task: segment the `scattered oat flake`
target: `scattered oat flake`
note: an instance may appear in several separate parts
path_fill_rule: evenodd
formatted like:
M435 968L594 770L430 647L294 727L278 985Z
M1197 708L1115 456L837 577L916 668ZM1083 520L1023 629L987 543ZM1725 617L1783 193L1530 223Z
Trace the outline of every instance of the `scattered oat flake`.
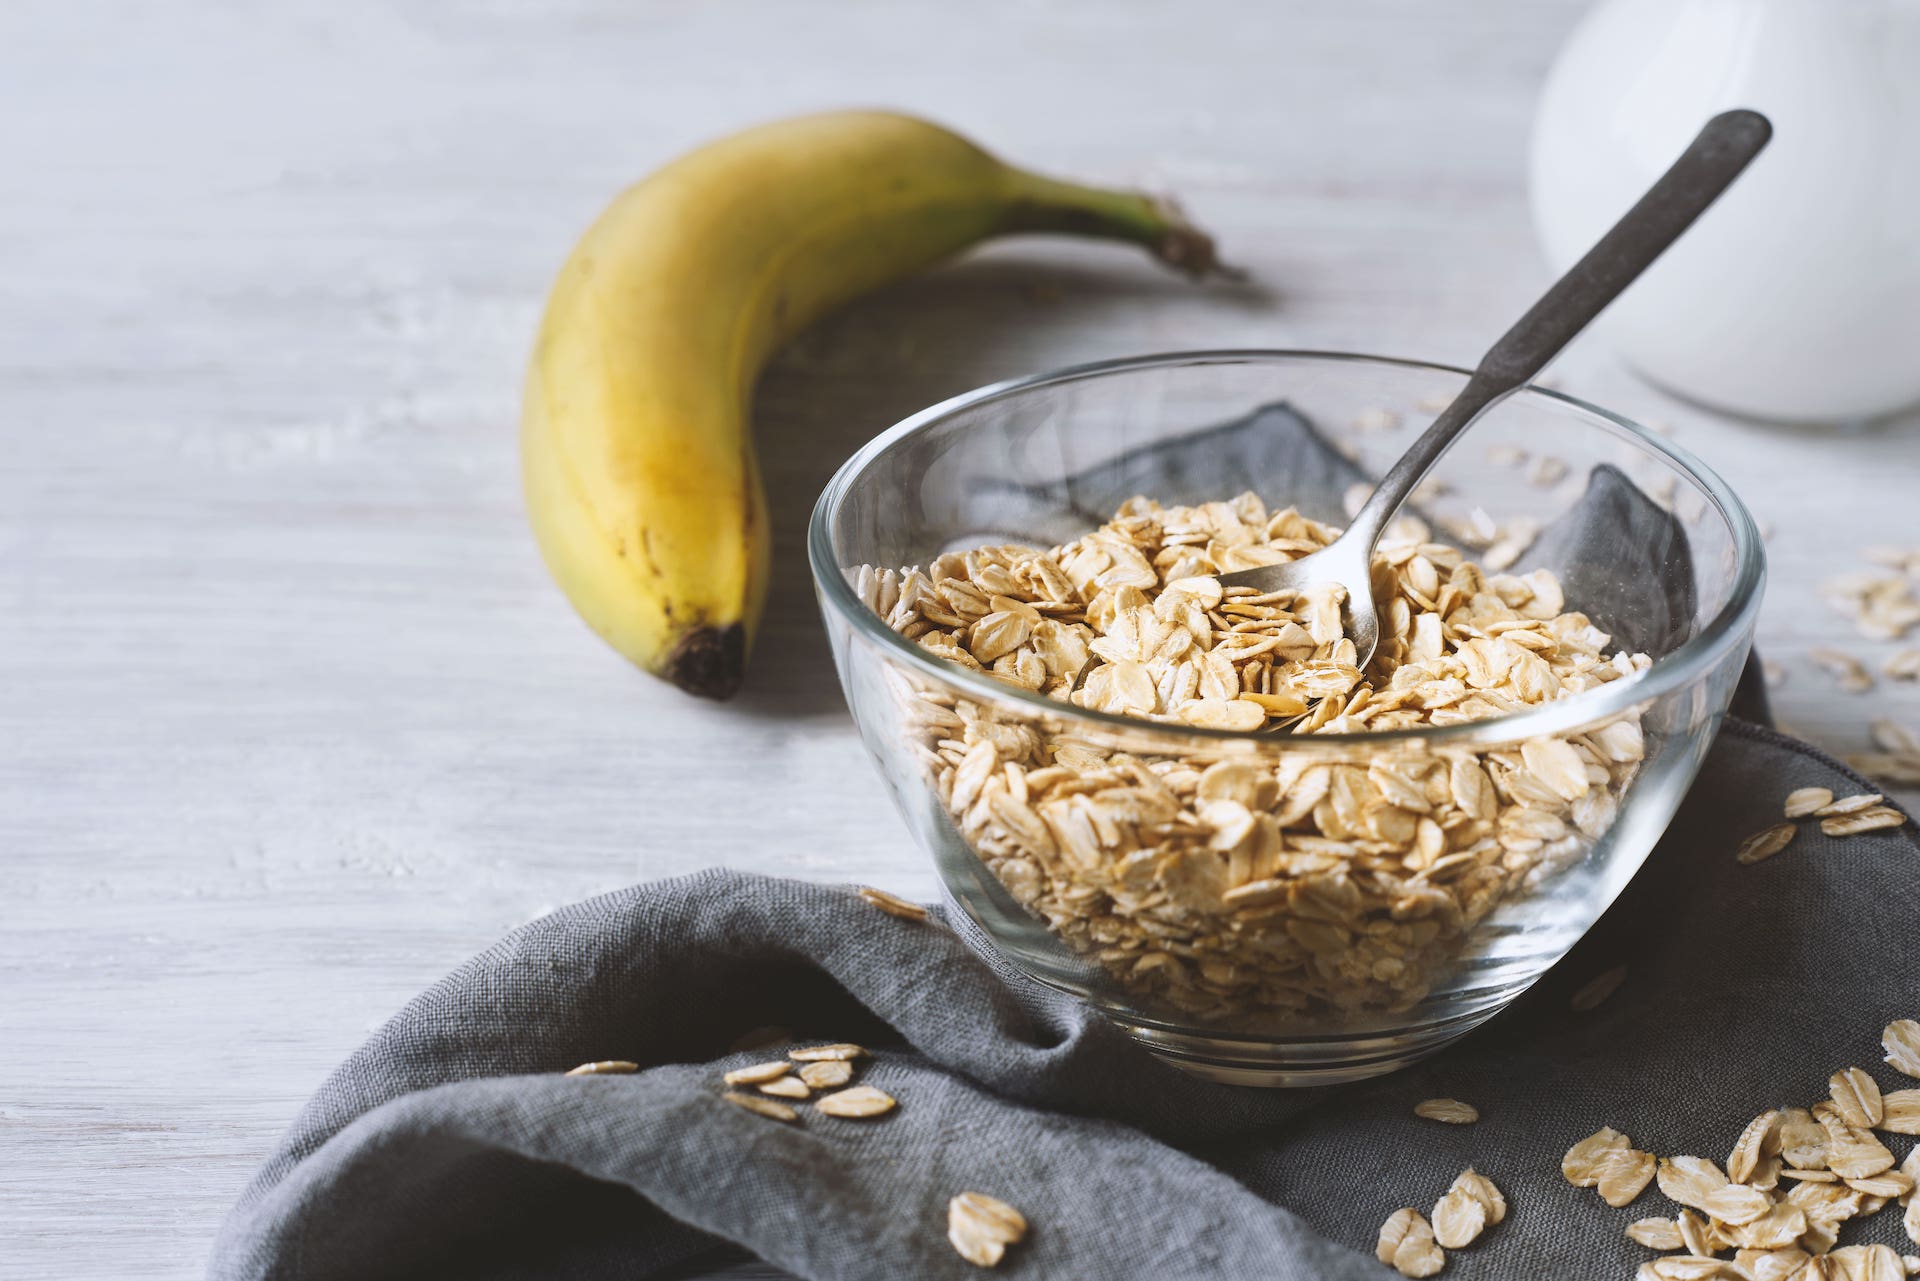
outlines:
M1775 1138L1780 1114L1777 1109L1765 1112L1749 1123L1736 1142L1727 1162L1727 1173L1734 1182L1746 1183L1754 1173L1771 1140Z
M1736 862L1746 865L1756 864L1784 850L1794 839L1797 830L1791 822L1771 826L1746 838L1735 851Z
M1907 816L1899 810L1886 806L1875 806L1860 811L1822 819L1820 823L1821 830L1824 834L1837 837L1858 834L1871 831L1898 828L1907 822Z
M756 1084L771 1081L787 1074L791 1066L787 1061L770 1061L726 1072L723 1078L728 1085Z
M1783 1168L1780 1173L1780 1177L1793 1179L1806 1182L1837 1182L1839 1177L1831 1171L1824 1169L1809 1169Z
M860 897L873 906L890 915L910 921L925 921L928 917L927 909L923 906L872 886L860 886L857 891Z
M1652 1153L1632 1149L1610 1151L1600 1156L1596 1191L1609 1206L1620 1208L1632 1203L1655 1177L1657 1161Z
M784 1122L792 1122L798 1120L798 1113L789 1105L759 1095L729 1090L721 1095L722 1099L743 1109L768 1118Z
M1456 1178L1454 1186L1462 1188L1478 1199L1486 1207L1488 1226L1496 1225L1503 1221L1507 1212L1507 1205L1504 1195L1490 1179L1470 1167Z
M1872 689L1875 681L1871 673L1856 657L1842 651L1825 647L1808 650L1808 658L1835 679L1840 689L1848 693L1864 693Z
M1903 1173L1896 1170L1891 1170L1875 1175L1843 1180L1847 1186L1857 1192L1886 1199L1893 1199L1903 1196L1915 1186L1913 1180Z
M1417 1103L1413 1110L1415 1115L1428 1119L1454 1124L1472 1124L1480 1119L1479 1111L1471 1105L1451 1098L1432 1098Z
M795 1062L807 1063L822 1061L847 1061L867 1056L868 1052L860 1046L849 1043L838 1043L826 1045L815 1046L789 1051L788 1057Z
M1884 801L1884 797L1880 792L1854 795L1830 802L1814 811L1814 815L1823 818L1858 813L1879 805Z
M1784 1166L1784 1159L1776 1154L1762 1156L1748 1177L1740 1181L1769 1192L1773 1191L1777 1188L1781 1170Z
M1626 980L1628 970L1625 965L1610 968L1592 979L1575 992L1570 1001L1570 1008L1577 1012L1585 1012L1593 1010L1610 998Z
M1708 1223L1692 1210L1683 1208L1676 1216L1676 1225L1682 1238L1683 1248L1691 1254L1703 1256L1714 1254L1718 1243L1707 1241Z
M566 1072L567 1076L615 1075L636 1073L640 1068L636 1062L621 1060L607 1060L584 1063Z
M1888 659L1883 668L1883 673L1890 679L1901 681L1920 681L1920 648L1908 648L1898 652Z
M812 1092L803 1080L795 1076L784 1076L755 1086L762 1094L781 1098L801 1100L809 1098Z
M1601 1170L1601 1158L1607 1153L1630 1150L1631 1144L1627 1137L1609 1127L1603 1128L1573 1145L1564 1156L1562 1164L1563 1175L1572 1184L1579 1187L1592 1187L1597 1184Z
M1867 777L1894 786L1920 787L1920 751L1907 752L1879 752L1850 754L1845 758L1848 765Z
M1488 1224L1487 1205L1457 1180L1435 1205L1431 1221L1435 1242L1447 1249L1459 1249L1468 1246L1478 1237Z
M1798 788L1789 793L1784 802L1784 818L1796 819L1813 815L1833 802L1833 795L1830 789L1814 786Z
M1730 1278L1738 1276L1744 1281L1787 1281L1797 1278L1812 1256L1806 1251L1793 1243L1783 1247L1768 1249L1745 1248L1738 1251L1732 1266L1723 1274Z
M1766 1192L1746 1185L1730 1183L1706 1193L1699 1208L1710 1217L1735 1226L1746 1224L1758 1219L1767 1213L1773 1204Z
M1829 1082L1831 1097L1842 1118L1851 1126L1869 1128L1879 1125L1883 1115L1882 1097L1878 1086L1868 1074L1859 1068L1846 1068L1833 1074Z
M1920 1022L1913 1019L1901 1019L1890 1024L1883 1030L1882 1043L1885 1050L1885 1061L1897 1071L1910 1077L1920 1079Z
M1437 1241L1432 1227L1416 1208L1404 1208L1394 1212L1382 1226L1376 1246L1376 1256L1381 1262L1389 1264L1404 1276L1412 1278L1423 1278L1435 1275L1445 1266L1445 1255Z
M1681 1205L1696 1209L1704 1209L1702 1203L1709 1192L1729 1185L1728 1176L1713 1162L1696 1156L1684 1155L1660 1160L1658 1167L1658 1182L1662 1193Z
M1904 1267L1898 1253L1884 1244L1848 1246L1833 1250L1825 1258L1826 1272L1831 1281L1900 1281L1904 1274Z
M962 1258L978 1266L991 1267L1000 1263L1007 1246L1017 1244L1028 1232L1028 1222L1018 1210L1003 1201L980 1192L964 1192L949 1200L947 1238Z
M949 1206L950 1214L957 1210L980 1223L989 1234L1007 1243L1016 1242L1024 1238L1029 1226L1023 1214L1011 1205L999 1199L980 1192L965 1192L953 1198Z
M994 1267L1002 1260L1006 1248L1003 1242L982 1237L972 1227L956 1226L950 1223L946 1237L958 1254L968 1262L981 1267Z
M1916 594L1914 581L1905 575L1920 573L1920 557L1900 549L1882 548L1869 550L1868 558L1898 572L1865 571L1845 573L1820 584L1820 593L1834 609L1853 623L1860 636L1883 642L1900 639L1920 623L1920 595Z
M1626 1228L1626 1235L1637 1243L1652 1249L1667 1251L1676 1251L1684 1248L1684 1243L1674 1219L1651 1217L1635 1221Z
M1815 1104L1813 1114L1827 1131L1828 1144L1826 1166L1842 1179L1864 1178L1893 1167L1894 1159L1890 1151L1868 1130L1849 1124L1832 1103Z
M1920 739L1911 731L1888 718L1877 718L1869 723L1869 737L1875 746L1885 752L1895 754L1907 754L1920 752Z
M861 1085L849 1088L825 1095L813 1103L816 1109L830 1116L849 1118L863 1118L879 1116L891 1111L898 1105L890 1095L873 1087Z
M1806 1108L1790 1107L1780 1110L1777 1135L1770 1145L1778 1148L1786 1164L1799 1169L1825 1169L1826 1130Z
M829 1089L844 1085L850 1081L853 1074L852 1064L844 1060L824 1060L807 1063L800 1067L798 1075L807 1086L814 1089Z
M1882 1097L1883 1115L1878 1127L1889 1132L1920 1136L1920 1089L1910 1088L1885 1092ZM1916 1151L1920 1151L1920 1145L1916 1145Z

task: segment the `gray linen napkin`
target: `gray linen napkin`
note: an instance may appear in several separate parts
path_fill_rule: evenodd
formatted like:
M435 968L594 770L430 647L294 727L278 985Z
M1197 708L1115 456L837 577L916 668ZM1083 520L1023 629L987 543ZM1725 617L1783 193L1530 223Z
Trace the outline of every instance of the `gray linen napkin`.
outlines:
M1590 935L1511 1010L1431 1061L1387 1078L1340 1088L1271 1092L1209 1085L1158 1063L1074 1000L996 970L936 919L916 924L877 912L848 890L715 870L588 900L521 928L412 1002L331 1076L247 1190L218 1240L213 1278L661 1278L694 1275L752 1253L804 1278L978 1277L943 1241L945 1202L959 1190L987 1190L1026 1211L1034 1230L998 1269L1011 1278L1375 1278L1391 1276L1370 1257L1377 1226L1398 1206L1429 1208L1460 1170L1472 1164L1505 1190L1511 1213L1470 1249L1451 1254L1447 1277L1625 1276L1648 1254L1621 1234L1630 1219L1675 1211L1654 1188L1625 1211L1563 1181L1557 1163L1570 1142L1610 1124L1654 1152L1722 1158L1745 1122L1765 1107L1818 1100L1834 1069L1862 1065L1887 1089L1909 1084L1879 1062L1878 1030L1920 1012L1920 851L1910 827L1834 840L1807 826L1786 852L1753 867L1732 861L1738 839L1778 819L1780 797L1796 785L1867 791L1861 779L1810 747L1737 719L1727 723L1697 785L1649 863ZM888 1118L777 1124L721 1102L719 1073L768 1056L725 1052L740 1033L763 1023L874 1048L863 1078L901 1100ZM1464 1098L1482 1111L1478 1125L1449 1127L1413 1117L1411 1105L1432 1095ZM1595 1011L1573 1013L1569 993L1616 964L1630 967L1624 986ZM565 1078L577 1062L617 1057L643 1064L637 1076ZM1846 1229L1841 1240L1902 1241L1894 1212Z

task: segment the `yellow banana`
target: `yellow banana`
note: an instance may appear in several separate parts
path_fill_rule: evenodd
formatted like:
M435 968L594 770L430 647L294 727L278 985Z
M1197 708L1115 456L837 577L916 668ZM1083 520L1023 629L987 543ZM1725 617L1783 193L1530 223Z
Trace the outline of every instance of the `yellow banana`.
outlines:
M1008 167L953 132L908 116L847 111L785 120L734 135L683 156L621 194L586 233L563 267L548 303L526 386L522 439L525 492L532 525L550 571L589 626L636 664L694 694L724 699L738 687L763 594L770 555L766 505L747 420L753 383L767 355L811 320L847 298L1003 232L1055 231L1135 241L1173 266L1198 275L1217 268L1210 241L1163 201L1045 179Z

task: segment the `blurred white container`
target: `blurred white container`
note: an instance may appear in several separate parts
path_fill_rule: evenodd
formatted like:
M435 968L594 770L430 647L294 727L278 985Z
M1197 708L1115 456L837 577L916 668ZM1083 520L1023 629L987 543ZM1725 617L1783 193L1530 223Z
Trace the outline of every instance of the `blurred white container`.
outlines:
M1604 0L1577 28L1551 70L1539 105L1532 143L1532 201L1538 235L1556 271L1570 265L1677 155L1708 116L1735 105L1761 109L1774 123L1774 142L1726 196L1601 319L1601 330L1647 377L1682 395L1741 415L1839 423L1882 417L1920 402L1920 40L1920 4L1897 0Z

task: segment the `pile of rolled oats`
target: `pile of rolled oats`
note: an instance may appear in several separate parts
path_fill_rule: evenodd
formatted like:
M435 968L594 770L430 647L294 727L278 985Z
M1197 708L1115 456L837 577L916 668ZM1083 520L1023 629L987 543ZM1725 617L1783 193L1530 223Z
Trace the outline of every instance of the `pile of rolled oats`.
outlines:
M1657 1157L1633 1148L1626 1136L1606 1127L1573 1145L1561 1163L1564 1177L1577 1187L1596 1187L1609 1205L1624 1208L1651 1184L1680 1208L1675 1216L1639 1218L1624 1229L1628 1238L1650 1249L1669 1253L1640 1265L1639 1281L1893 1281L1920 1273L1920 1255L1902 1255L1885 1244L1837 1245L1842 1225L1897 1205L1906 1237L1920 1246L1920 1203L1914 1185L1920 1174L1920 1145L1899 1162L1879 1135L1920 1135L1920 1088L1883 1091L1869 1072L1849 1066L1828 1080L1829 1097L1809 1107L1773 1107L1754 1118L1737 1138L1724 1165L1696 1156ZM1906 1076L1920 1076L1920 1022L1899 1019L1882 1032L1886 1063Z
M1017 900L1141 1001L1194 1019L1245 1024L1411 1008L1451 966L1470 934L1496 907L1574 865L1609 828L1645 753L1637 712L1563 736L1472 749L1387 739L1363 747L1314 743L1313 735L1382 732L1494 719L1638 674L1651 660L1611 650L1609 637L1567 606L1551 573L1489 574L1410 517L1399 520L1373 559L1382 641L1364 672L1341 626L1339 589L1264 593L1221 585L1218 575L1292 559L1326 546L1338 531L1245 493L1232 501L1170 508L1136 497L1107 524L1064 547L991 546L941 556L924 568L855 570L855 590L895 630L936 656L1070 705L1167 723L1252 732L1291 725L1303 737L1130 744L1059 719L975 701L897 671L914 751L959 833Z
M1905 1237L1920 1247L1920 1144L1899 1160L1881 1136L1920 1136L1920 1088L1883 1089L1868 1071L1850 1066L1834 1072L1827 1082L1829 1097L1808 1107L1772 1107L1755 1117L1737 1137L1724 1164L1692 1155L1659 1158L1608 1126L1573 1144L1561 1160L1561 1174L1573 1187L1593 1188L1609 1207L1627 1208L1653 1186L1678 1208L1674 1216L1641 1217L1624 1227L1627 1238L1663 1255L1640 1264L1636 1281L1897 1281L1920 1274L1920 1256L1880 1244L1837 1244L1844 1224L1895 1208ZM1469 1167L1435 1205L1430 1219L1412 1207L1396 1210L1379 1228L1376 1256L1409 1278L1431 1277L1446 1267L1447 1251L1465 1248L1504 1217L1508 1206L1498 1187ZM1920 1078L1920 1022L1900 1018L1882 1029L1881 1043L1887 1065L1904 1076ZM1428 1099L1413 1108L1417 1116L1466 1123L1479 1119L1477 1109L1453 1099Z

